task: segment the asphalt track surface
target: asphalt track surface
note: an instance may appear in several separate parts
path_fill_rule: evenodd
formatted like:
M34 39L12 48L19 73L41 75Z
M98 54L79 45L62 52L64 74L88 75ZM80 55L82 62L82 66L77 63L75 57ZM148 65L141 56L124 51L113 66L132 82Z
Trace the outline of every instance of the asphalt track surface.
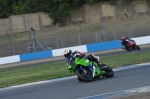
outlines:
M139 67L137 68L124 70L118 71L115 72L115 76L112 78L102 78L98 80L96 80L92 82L80 82L75 78L71 78L73 79L59 81L48 83L35 85L22 87L15 88L3 90L0 91L0 99L74 99L81 98L94 95L103 94L118 91L135 88L139 87L148 86L150 83L150 66L142 66L144 67Z
M149 86L150 82L150 66L142 66L144 67L139 67L137 68L124 70L118 71L115 72L115 76L112 78L102 78L98 80L91 82L80 82L75 78L71 78L73 79L59 81L35 85L15 88L3 90L0 90L0 99L74 99L86 97L96 95L102 94L119 91L129 89L146 86ZM150 49L148 48L144 49L140 51L146 51ZM120 52L120 54L123 53L130 53L128 52ZM116 55L116 53L113 54Z

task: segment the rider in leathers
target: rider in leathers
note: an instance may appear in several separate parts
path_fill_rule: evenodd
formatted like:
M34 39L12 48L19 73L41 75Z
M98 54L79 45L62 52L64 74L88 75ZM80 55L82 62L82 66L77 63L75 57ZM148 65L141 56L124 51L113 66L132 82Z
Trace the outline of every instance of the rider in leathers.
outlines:
M85 53L82 53L78 51L71 52L73 51L69 49L66 49L64 52L64 56L66 59L67 64L68 66L68 70L72 69L72 67L74 64L74 62L70 61L70 59L75 57L75 55L80 58L81 58L85 57ZM98 57L92 54L91 54L86 57L88 60L96 62L99 67L100 65L99 59L97 59Z
M128 42L130 41L134 42L135 41L131 39L123 36L122 35L121 40L122 48L124 49L125 48L126 50L129 45Z

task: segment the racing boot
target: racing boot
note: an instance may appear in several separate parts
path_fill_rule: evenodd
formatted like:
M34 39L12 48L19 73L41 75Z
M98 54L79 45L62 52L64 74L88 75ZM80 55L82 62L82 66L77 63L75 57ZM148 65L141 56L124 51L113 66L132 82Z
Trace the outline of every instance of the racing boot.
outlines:
M105 71L106 68L102 62L99 62L99 68L103 71Z

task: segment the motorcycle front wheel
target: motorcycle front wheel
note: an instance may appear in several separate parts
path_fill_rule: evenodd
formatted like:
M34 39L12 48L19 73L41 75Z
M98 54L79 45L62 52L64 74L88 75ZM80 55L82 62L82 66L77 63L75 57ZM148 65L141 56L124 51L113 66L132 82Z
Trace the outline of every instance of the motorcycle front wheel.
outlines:
M132 51L132 48L131 47L127 47L126 50L128 51Z
M78 68L76 70L77 77L78 75L78 80L80 81L84 81L89 82L93 80L93 77L91 72L88 68L84 68L84 70L82 70Z

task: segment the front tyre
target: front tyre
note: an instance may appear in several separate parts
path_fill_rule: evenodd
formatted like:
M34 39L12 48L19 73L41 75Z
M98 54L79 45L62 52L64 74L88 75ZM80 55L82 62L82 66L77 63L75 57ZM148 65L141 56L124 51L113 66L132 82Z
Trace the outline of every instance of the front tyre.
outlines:
M82 82L83 80L78 77L77 76L78 81Z
M132 48L131 47L127 47L126 50L130 52L131 50L132 52Z
M84 68L84 70L80 70L78 67L76 70L77 77L78 75L78 80L80 81L84 81L89 82L93 80L93 77L90 71L90 70Z

